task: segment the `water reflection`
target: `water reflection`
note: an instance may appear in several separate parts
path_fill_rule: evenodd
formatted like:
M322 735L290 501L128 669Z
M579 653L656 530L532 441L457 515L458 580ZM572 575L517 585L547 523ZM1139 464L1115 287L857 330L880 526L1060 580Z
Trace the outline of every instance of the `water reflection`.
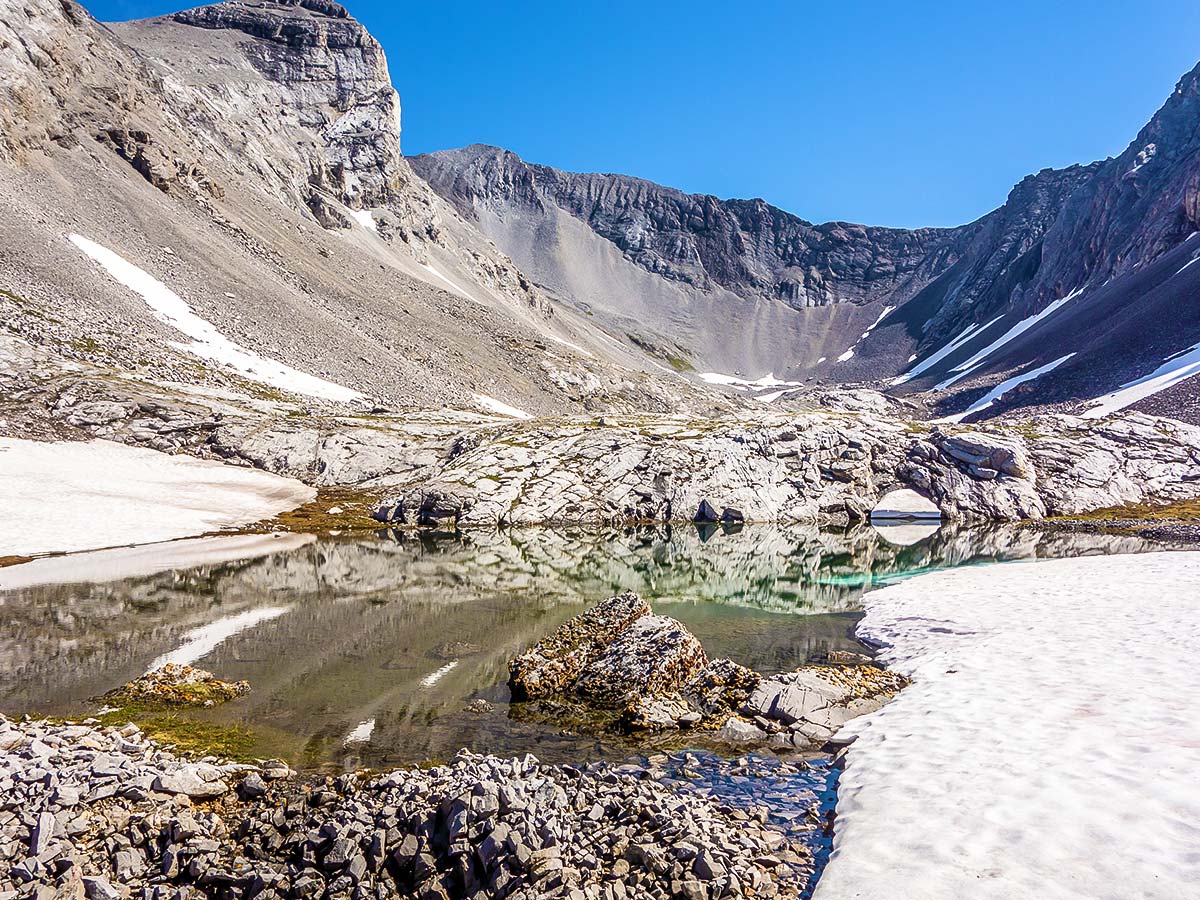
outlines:
M507 715L506 661L594 600L624 589L635 589L690 626L714 656L726 655L767 672L793 668L820 650L853 647L852 629L861 592L873 585L937 568L1009 559L1143 551L1158 548L1140 538L1040 533L1021 529L958 530L946 527L924 536L865 527L844 532L749 526L741 529L649 528L606 533L536 529L437 536L385 531L371 537L320 541L249 560L179 569L99 584L53 584L0 593L0 711L78 713L95 708L87 700L166 660L194 662L230 680L248 679L254 688L248 698L195 715L218 724L246 724L253 728L256 752L310 765L389 765L448 756L462 746L496 752L534 751L547 758L589 756L607 751L591 739L557 733ZM466 704L477 697L493 703L491 712L467 711Z

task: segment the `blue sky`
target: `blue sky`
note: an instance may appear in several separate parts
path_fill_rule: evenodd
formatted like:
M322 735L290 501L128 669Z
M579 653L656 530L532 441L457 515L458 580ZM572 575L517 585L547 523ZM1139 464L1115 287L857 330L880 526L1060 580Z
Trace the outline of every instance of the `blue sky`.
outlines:
M813 221L836 219L895 226L954 225L973 219L1001 203L1014 182L1040 168L1088 161L1120 152L1200 57L1200 5L1193 0L968 3L898 2L625 2L396 2L349 0L348 7L383 42L403 104L404 150L410 154L480 142L507 147L529 160L573 170L628 173L691 191L727 197L759 197ZM120 19L162 14L182 5L158 0L84 0L98 19Z

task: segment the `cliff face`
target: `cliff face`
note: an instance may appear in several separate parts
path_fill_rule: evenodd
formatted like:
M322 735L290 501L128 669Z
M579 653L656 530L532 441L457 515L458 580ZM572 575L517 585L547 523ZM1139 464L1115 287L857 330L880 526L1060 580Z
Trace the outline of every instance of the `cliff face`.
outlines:
M866 301L883 295L915 276L922 261L951 235L946 229L905 230L867 227L845 223L815 225L759 200L722 200L706 195L691 195L628 176L572 173L525 162L511 152L476 144L465 149L415 157L410 161L417 172L466 216L476 219L483 208L499 212L512 205L537 213L553 206L574 216L646 271L705 291L720 287L744 296L785 303L798 308L820 306L845 300Z

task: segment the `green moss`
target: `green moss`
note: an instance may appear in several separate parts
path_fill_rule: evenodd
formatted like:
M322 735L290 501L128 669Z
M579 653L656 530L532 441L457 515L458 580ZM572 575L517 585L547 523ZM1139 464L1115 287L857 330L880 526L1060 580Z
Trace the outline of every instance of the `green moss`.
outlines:
M218 723L197 719L180 712L171 711L159 706L140 704L130 704L119 709L98 716L102 725L118 727L132 721L151 739L162 745L173 745L180 755L198 757L212 755L236 761L249 762L254 760L257 741L252 731L243 725Z
M672 368L679 372L684 373L695 371L694 366L684 357L677 355L667 355L665 360Z

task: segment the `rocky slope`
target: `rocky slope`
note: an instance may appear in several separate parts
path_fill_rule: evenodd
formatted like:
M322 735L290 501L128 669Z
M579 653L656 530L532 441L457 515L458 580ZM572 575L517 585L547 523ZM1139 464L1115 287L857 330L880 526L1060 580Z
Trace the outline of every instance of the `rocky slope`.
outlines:
M1200 267L1188 267L1194 248L1183 244L1199 227L1200 145L1199 68L1189 74L1124 153L1113 159L1030 175L1014 188L1003 206L968 225L946 229L883 229L837 222L814 225L762 202L691 195L626 176L570 173L527 163L508 151L480 145L413 158L413 168L549 291L597 314L677 364L755 379L768 372L793 381L890 379L909 371L896 390L934 390L933 401L947 413L967 410L1002 381L1047 368L972 415L991 416L1009 406L1052 405L1085 411L1089 400L1157 370L1168 358L1200 341L1200 309L1190 300L1200 283ZM1141 408L1195 419L1196 390L1180 388L1142 402Z
M327 380L389 407L455 406L462 409L549 412L590 405L665 408L696 392L676 378L668 381L635 350L621 347L571 310L556 308L509 260L412 174L400 151L399 104L380 45L341 6L323 0L253 3L232 1L147 21L103 26L75 2L4 0L0 8L0 162L0 303L4 328L53 360L71 360L133 375L140 382L173 382L263 393L251 365L234 374L216 350L229 348ZM70 238L77 233L135 267L126 279ZM208 355L178 341L180 330L195 340L197 326L207 337ZM202 323L179 316L181 305Z

